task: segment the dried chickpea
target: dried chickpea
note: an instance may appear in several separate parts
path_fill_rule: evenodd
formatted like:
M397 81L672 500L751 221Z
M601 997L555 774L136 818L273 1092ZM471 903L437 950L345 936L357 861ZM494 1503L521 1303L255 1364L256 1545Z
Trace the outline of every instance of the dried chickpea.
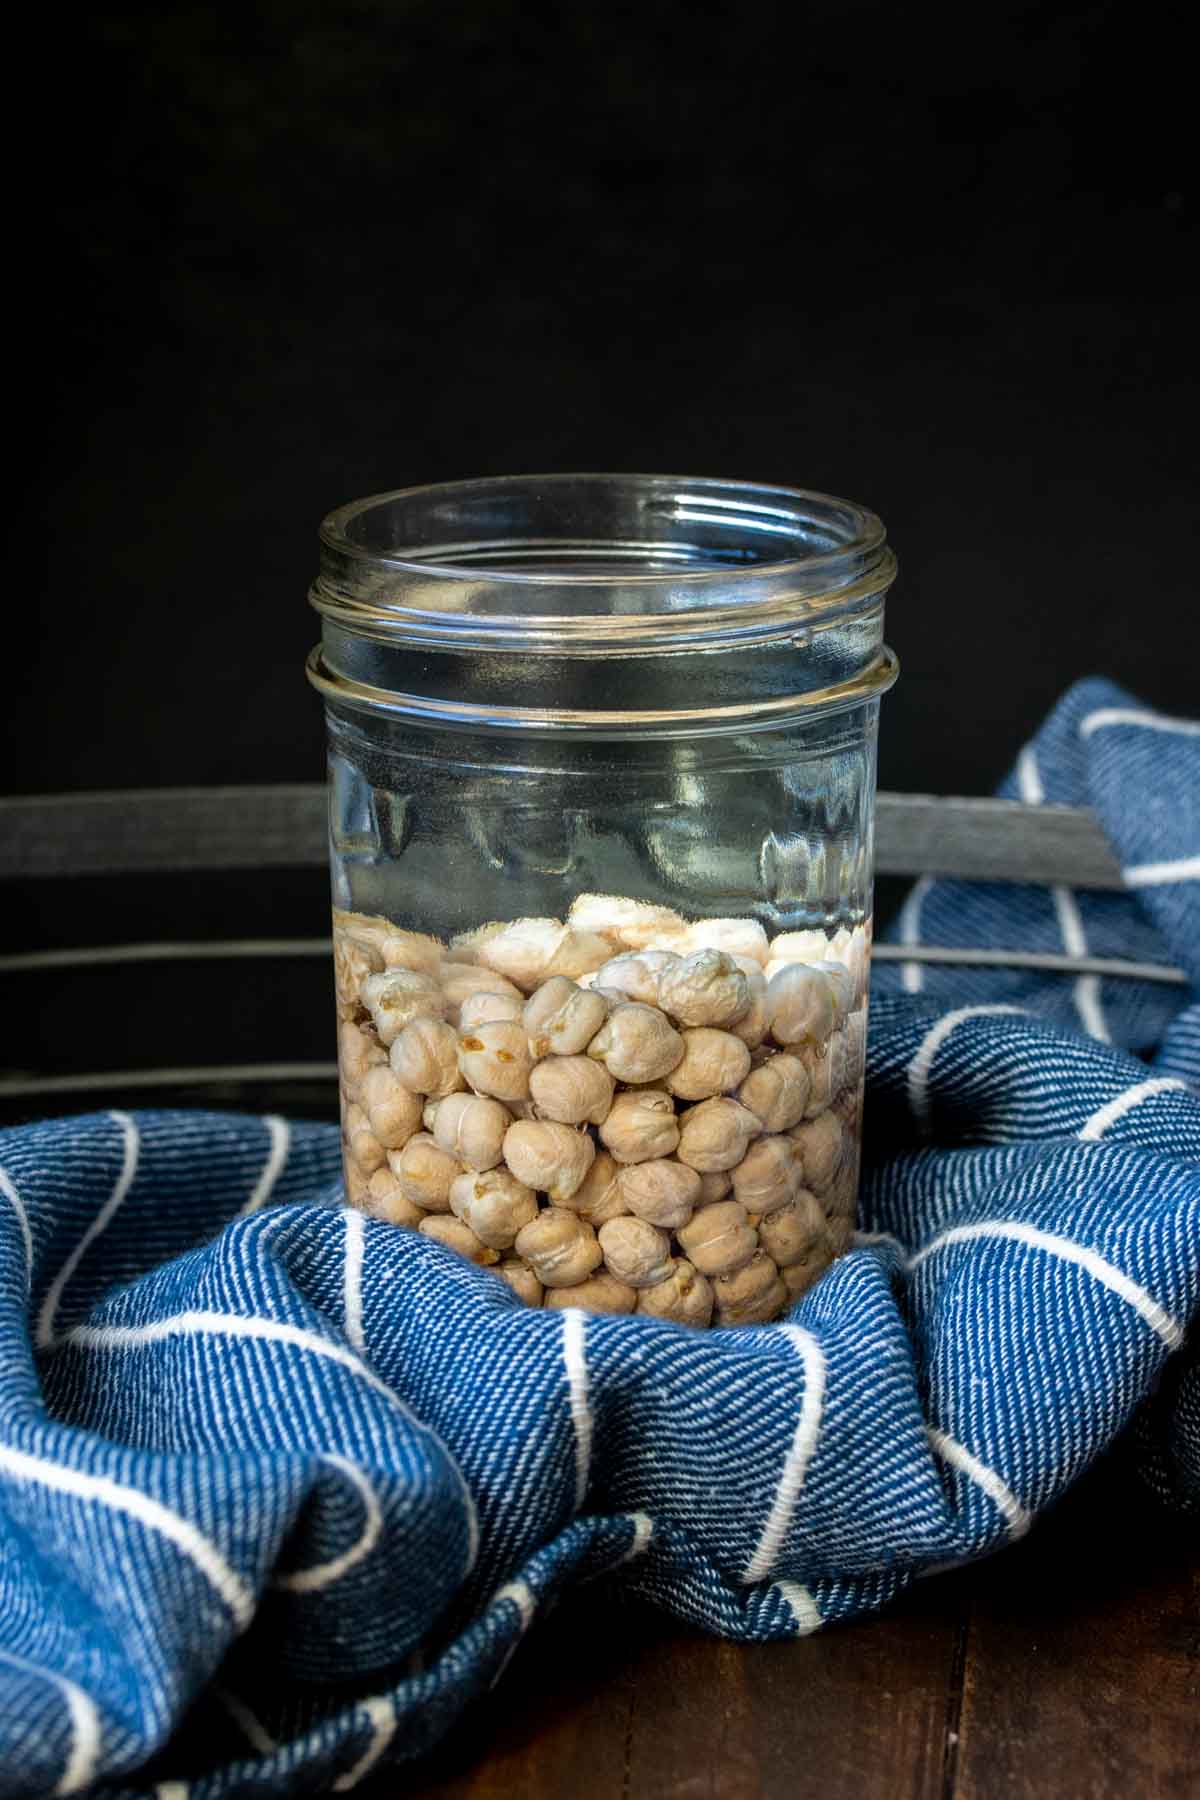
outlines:
M602 1062L616 1080L631 1083L655 1082L673 1070L685 1053L683 1039L661 1010L643 1003L616 1004L605 1023L588 1045L587 1055Z
M767 1039L769 1025L767 1007L767 983L763 967L756 960L740 955L733 955L732 960L746 978L749 995L749 1005L745 1013L725 1028L741 1040L751 1052L755 1050Z
M865 925L858 925L851 930L843 926L839 928L830 941L830 950L849 969L857 991L861 991L870 945L870 927Z
M603 991L606 995L619 996L625 1001L657 1006L660 979L665 971L682 960L678 954L663 950L646 950L639 952L630 952L605 962L594 976L594 987Z
M384 937L395 928L389 920L381 915L367 915L335 906L332 910L332 923L334 934L360 944L377 952Z
M499 1101L472 1093L457 1093L448 1096L438 1105L433 1122L433 1135L439 1147L473 1170L491 1169L502 1161L505 1136L512 1122L511 1114Z
M391 1223L412 1228L417 1226L425 1215L405 1197L400 1182L389 1166L384 1165L373 1173L368 1184L368 1192L362 1207L374 1216Z
M456 1218L445 1216L426 1216L417 1228L420 1233L441 1243L473 1263L486 1266L499 1262L499 1253L483 1244L469 1227Z
M369 1122L363 1106L355 1099L348 1102L343 1102L341 1113L343 1135L349 1141L357 1132L369 1130Z
M536 1307L542 1304L544 1291L542 1285L527 1264L517 1257L507 1257L493 1267L493 1271L509 1286L523 1304Z
M766 932L760 923L750 919L719 919L699 920L688 927L686 934L688 950L714 949L736 958L747 957L761 967L766 963L770 952Z
M607 1268L617 1279L635 1288L648 1287L668 1278L671 1272L670 1240L666 1232L639 1218L628 1216L611 1219L600 1229L599 1244Z
M598 1131L602 1142L618 1163L629 1164L670 1156L676 1149L680 1137L673 1101L661 1088L646 1088L619 1092L615 1098L610 1112Z
M436 972L445 951L439 939L419 933L405 931L382 915L366 915L334 907L333 912L334 933L367 949L376 959L376 969L404 966L431 974Z
M575 1306L582 1307L590 1311L617 1314L627 1314L633 1311L638 1297L636 1288L615 1278L607 1269L600 1269L594 1274L572 1287L551 1288L546 1295L546 1307L553 1309L563 1309Z
M804 1184L818 1193L828 1188L838 1173L845 1150L845 1135L840 1121L833 1112L827 1111L816 1118L794 1128L789 1134L797 1164L802 1169Z
M702 1173L730 1169L742 1160L751 1139L761 1133L761 1123L753 1113L729 1097L716 1097L692 1106L681 1115L678 1148L679 1159Z
M357 1090L369 1069L387 1061L387 1052L383 1050L372 1034L350 1021L344 1021L339 1028L339 1070L343 1083L352 1093Z
M667 907L619 896L586 894L575 898L568 915L568 923L577 930L597 933L616 945L636 949L642 948L655 936L684 930L685 920Z
M700 1177L696 1172L676 1160L668 1158L644 1161L624 1168L619 1177L619 1191L628 1211L654 1225L670 1230L687 1223L700 1199Z
M742 1161L731 1172L734 1194L748 1212L762 1217L787 1206L799 1189L800 1181L792 1143L784 1136L762 1136L751 1145Z
M389 969L406 968L435 977L439 971L444 953L444 947L440 940L428 935L391 927L382 937L379 945L384 966Z
M492 1168L484 1172L470 1170L455 1179L449 1190L450 1211L465 1223L486 1246L496 1249L510 1249L519 1232L537 1216L538 1206L534 1191L521 1183L505 1168Z
M368 1116L360 1105L353 1104L347 1109L344 1132L352 1158L364 1175L368 1177L385 1162L387 1154L384 1147L371 1129Z
M389 1166L398 1179L404 1198L428 1212L449 1213L449 1190L455 1178L464 1171L458 1160L443 1150L429 1134L420 1133L411 1137L401 1151L389 1153Z
M422 1016L409 1022L392 1043L389 1055L391 1070L407 1089L416 1094L439 1098L462 1088L464 1084L457 1060L457 1035L453 1027L443 1020Z
M865 1009L861 1008L850 1013L846 1019L843 1027L846 1060L849 1079L856 1082L861 1075L865 1059L867 1016Z
M700 1177L701 1185L699 1205L708 1205L727 1197L732 1191L732 1180L729 1170L701 1172Z
M834 1100L833 1079L835 1072L835 1059L830 1055L828 1046L816 1047L807 1045L802 1047L795 1047L800 1060L804 1063L810 1082L809 1098L805 1110L805 1118L811 1120L828 1110Z
M459 1066L468 1083L475 1091L503 1101L524 1099L529 1097L529 1078L532 1060L523 1026L519 1021L489 1021L460 1034L458 1044Z
M749 1226L745 1209L736 1201L726 1200L696 1210L690 1222L677 1230L678 1241L686 1256L700 1272L710 1277L730 1273L749 1261L758 1249L758 1233Z
M848 1250L852 1227L846 1224L846 1235L842 1236L842 1223L826 1226L821 1237L815 1239L806 1253L778 1270L790 1294L806 1294L814 1282L818 1282L835 1257Z
M464 999L458 1009L458 1028L465 1031L479 1024L492 1021L512 1021L522 1018L522 1001L519 994L510 995L478 991L470 994Z
M452 936L444 953L445 962L479 963L479 950L490 938L496 936L505 929L503 922L493 921L466 932L457 933Z
M477 943L476 954L481 964L498 972L527 993L549 977L556 975L574 977L596 969L612 954L608 940L594 933L579 931L555 919L531 918L513 921Z
M854 1002L854 986L849 972L840 961L827 958L815 965L826 977L830 984L833 996L835 1023L841 1025L851 1012Z
M443 1017L444 999L438 983L429 975L403 968L369 976L362 986L362 999L371 1015L380 1041L388 1049L404 1027L413 1019L420 1016Z
M518 1235L515 1247L518 1255L527 1262L544 1287L574 1287L596 1270L602 1259L601 1248L593 1228L574 1213L563 1208L552 1206L544 1209Z
M767 1016L771 1032L777 1043L786 1046L800 1044L820 1046L828 1040L835 1023L834 991L825 971L812 964L790 964L769 978L767 993Z
M829 941L822 930L810 929L779 934L770 942L767 966L768 981L775 971L770 965L775 964L781 967L797 964L814 963L825 959L829 949Z
M659 984L659 1006L679 1024L692 1027L729 1025L745 1014L751 1005L748 979L728 955L718 950L706 949L694 952L663 972Z
M682 1034L685 1048L683 1058L664 1078L664 1084L672 1095L688 1101L698 1101L736 1090L750 1072L750 1053L744 1042L730 1032L708 1027L686 1029Z
M524 997L515 985L492 970L469 963L446 962L441 971L440 988L447 1018L462 1027L461 1010L466 1002L484 994L515 1001L514 1018L519 1016ZM482 1019L471 1023L483 1023Z
M809 1190L798 1189L791 1203L763 1218L758 1228L761 1244L781 1270L796 1263L810 1261L827 1246L828 1234L825 1216L819 1201Z
M363 1081L361 1093L371 1131L385 1150L399 1150L420 1127L423 1101L402 1083L388 1066L371 1067Z
M333 941L335 988L339 1015L343 1020L353 1020L362 1007L361 986L370 975L381 971L383 967L382 957L375 947L335 930Z
M529 1080L530 1095L540 1116L566 1124L602 1124L612 1106L615 1083L613 1078L601 1064L588 1057L563 1055L544 1058L533 1067Z
M779 1052L751 1070L737 1091L737 1100L758 1118L764 1131L773 1133L787 1130L802 1120L809 1097L811 1084L807 1068L801 1059L786 1052Z
M759 1250L752 1259L735 1272L714 1278L713 1284L716 1315L719 1324L729 1326L762 1323L776 1316L787 1303L788 1291L775 1264L765 1252Z
M590 1136L558 1122L537 1120L518 1120L509 1127L503 1143L504 1161L517 1179L536 1191L545 1192L555 1204L568 1202L580 1187L594 1159L595 1147Z
M574 1056L582 1053L603 1024L608 1012L607 1003L601 995L586 990L565 976L553 976L536 989L525 1004L522 1015L523 1024L530 1041L531 1053L538 1059L549 1055Z
M583 1181L570 1197L561 1203L569 1206L597 1229L611 1218L624 1214L629 1211L622 1194L620 1182L621 1167L607 1150L601 1149L597 1153Z
M669 1276L657 1284L640 1290L637 1297L637 1312L703 1328L710 1323L714 1302L712 1284L688 1260L673 1259Z

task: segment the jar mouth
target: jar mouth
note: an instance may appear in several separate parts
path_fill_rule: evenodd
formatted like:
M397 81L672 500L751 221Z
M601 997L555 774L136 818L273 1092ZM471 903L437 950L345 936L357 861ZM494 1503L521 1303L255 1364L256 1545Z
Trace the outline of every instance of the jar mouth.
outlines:
M857 504L808 490L718 479L636 474L554 474L480 479L396 490L355 501L332 512L321 525L321 569L310 596L316 609L349 629L412 643L508 644L528 650L546 632L562 647L577 639L580 647L665 635L678 642L689 615L703 633L766 623L774 613L793 625L798 614L834 609L885 589L896 566L879 517Z
M884 528L877 515L854 503L809 490L706 478L595 473L485 478L393 490L345 504L328 515L321 527L322 543L342 553L451 580L474 576L483 567L491 578L512 582L606 582L614 575L653 583L683 575L694 581L725 581L735 569L751 574L835 564L849 553L868 554L885 544ZM528 535L514 535L510 525L520 522ZM607 514L597 531L599 507Z

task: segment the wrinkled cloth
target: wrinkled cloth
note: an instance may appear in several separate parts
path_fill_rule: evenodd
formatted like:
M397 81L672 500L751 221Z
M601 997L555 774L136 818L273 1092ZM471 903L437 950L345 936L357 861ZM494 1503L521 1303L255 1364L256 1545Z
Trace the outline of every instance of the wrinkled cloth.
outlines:
M1026 972L877 964L869 1046L866 1159L857 1245L777 1325L698 1332L663 1321L523 1309L505 1285L430 1241L343 1207L336 1128L193 1111L105 1112L0 1132L0 1793L158 1795L171 1800L347 1790L386 1765L427 1751L493 1683L540 1612L570 1584L603 1574L698 1626L741 1641L785 1638L880 1608L917 1577L1002 1548L1119 1438L1165 1500L1200 1510L1200 1378L1193 1332L1200 1292L1200 726L1158 720L1106 683L1072 689L1019 762L1006 791L1031 802L1093 806L1131 880L1124 894L920 882L899 923L904 942L1092 953L1185 968L1192 986Z

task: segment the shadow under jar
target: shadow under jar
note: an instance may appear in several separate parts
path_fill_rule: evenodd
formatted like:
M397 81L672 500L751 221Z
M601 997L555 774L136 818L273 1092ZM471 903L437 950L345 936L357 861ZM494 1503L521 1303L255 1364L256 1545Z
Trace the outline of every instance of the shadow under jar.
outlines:
M871 859L878 701L897 673L882 636L884 599L896 567L878 518L858 506L815 493L734 482L637 475L558 475L460 482L381 495L340 508L324 522L314 601L324 632L307 668L326 705L345 1183L350 1203L442 1242L504 1279L526 1303L644 1313L704 1327L774 1319L848 1246L856 1209L871 916Z

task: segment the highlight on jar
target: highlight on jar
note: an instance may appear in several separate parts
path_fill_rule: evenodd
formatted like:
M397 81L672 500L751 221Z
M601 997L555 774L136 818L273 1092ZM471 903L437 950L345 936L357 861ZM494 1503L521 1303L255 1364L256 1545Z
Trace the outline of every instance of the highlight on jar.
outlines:
M444 941L374 916L334 909L334 942L345 1185L350 1203L383 1220L415 1229L496 1274L527 1304L651 1315L699 1326L753 1324L777 1318L848 1247L854 1224L859 1162L870 927L788 930L772 936L753 918L687 919L665 907L621 896L583 894L563 918L490 921Z

